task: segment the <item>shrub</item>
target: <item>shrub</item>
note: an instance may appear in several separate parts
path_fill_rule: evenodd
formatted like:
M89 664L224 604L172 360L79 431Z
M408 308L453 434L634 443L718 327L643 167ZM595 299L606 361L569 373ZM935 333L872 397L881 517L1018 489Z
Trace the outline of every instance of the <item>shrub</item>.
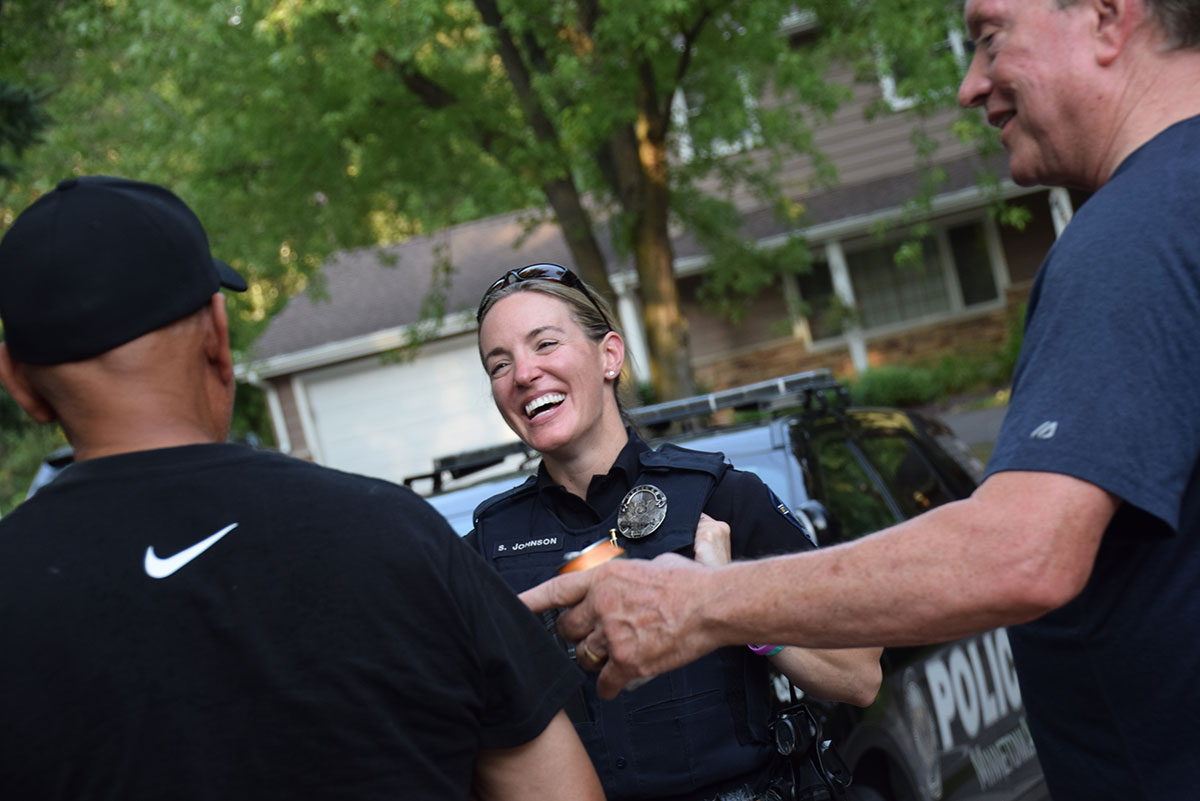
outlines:
M1025 303L1021 303L1015 313L1011 315L1009 321L1008 338L1000 355L1001 362L1006 372L1006 381L1010 381L1023 343L1024 327L1027 307Z
M850 384L850 391L853 402L857 405L882 406L913 406L929 403L943 394L943 390L936 378L927 370L899 365L877 367L866 371Z

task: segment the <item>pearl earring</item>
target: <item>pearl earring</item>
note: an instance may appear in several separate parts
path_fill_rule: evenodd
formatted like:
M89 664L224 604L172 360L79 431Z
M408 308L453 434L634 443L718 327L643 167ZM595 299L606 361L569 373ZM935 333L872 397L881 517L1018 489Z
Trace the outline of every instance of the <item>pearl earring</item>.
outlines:
M611 378L615 376L615 372L611 370L608 370L606 374L607 377Z

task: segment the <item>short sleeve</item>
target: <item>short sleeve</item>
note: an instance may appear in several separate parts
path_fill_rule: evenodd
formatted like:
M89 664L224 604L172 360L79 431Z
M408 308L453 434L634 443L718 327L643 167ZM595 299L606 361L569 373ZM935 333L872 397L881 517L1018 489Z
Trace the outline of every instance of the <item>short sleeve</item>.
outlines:
M523 744L537 737L582 683L583 675L567 658L538 616L525 607L481 557L465 543L460 542L451 551L449 566L453 592L461 614L477 646L477 655L483 683L481 733L482 746L488 748L506 748Z
M730 469L723 474L704 510L712 517L730 524L734 558L757 558L814 549L809 533L792 512L760 478L752 472Z
M1006 470L1048 471L1071 475L1103 488L1178 530L1182 500L1200 451L1200 423L1195 389L1200 386L1200 349L1196 336L1200 315L1200 226L1188 219L1200 198L1195 188L1175 192L1160 183L1140 194L1136 187L1112 185L1088 200L1051 252L1035 283L1023 348L1014 379L1012 400L987 471L989 475ZM1158 200L1191 195L1193 202Z

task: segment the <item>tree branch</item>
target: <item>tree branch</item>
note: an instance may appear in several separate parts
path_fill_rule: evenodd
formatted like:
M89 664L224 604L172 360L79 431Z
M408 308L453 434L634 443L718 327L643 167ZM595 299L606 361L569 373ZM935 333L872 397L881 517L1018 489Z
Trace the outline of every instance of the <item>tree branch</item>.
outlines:
M551 146L559 160L557 176L542 179L540 185L556 215L583 279L611 300L615 297L606 272L604 257L596 241L590 218L584 207L569 164L563 151L556 127L544 108L533 86L530 72L495 0L474 0L474 4L484 23L495 32L498 52L525 118L537 141Z
M693 53L694 43L715 14L721 4L717 3L702 10L693 24L682 32L683 40L683 49L675 72L673 88L664 100L665 107L662 112L669 120L671 102L675 92L680 87L689 68Z
M382 49L377 49L374 54L373 61L375 67L381 71L387 70L396 74L408 90L430 109L435 110L458 103L458 97L419 71L409 62L401 62Z
M555 151L561 152L556 131L541 104L533 88L531 75L511 32L506 24L495 0L474 0L474 4L482 19L496 34L498 51L526 120L538 141L555 145Z

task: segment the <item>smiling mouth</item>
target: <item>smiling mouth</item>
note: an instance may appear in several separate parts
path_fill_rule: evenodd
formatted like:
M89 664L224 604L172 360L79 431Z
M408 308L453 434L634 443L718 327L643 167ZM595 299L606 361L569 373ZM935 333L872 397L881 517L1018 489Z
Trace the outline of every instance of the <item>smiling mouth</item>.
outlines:
M524 410L527 418L532 419L539 414L552 408L562 403L565 399L565 395L561 393L548 393L534 399L525 405Z

